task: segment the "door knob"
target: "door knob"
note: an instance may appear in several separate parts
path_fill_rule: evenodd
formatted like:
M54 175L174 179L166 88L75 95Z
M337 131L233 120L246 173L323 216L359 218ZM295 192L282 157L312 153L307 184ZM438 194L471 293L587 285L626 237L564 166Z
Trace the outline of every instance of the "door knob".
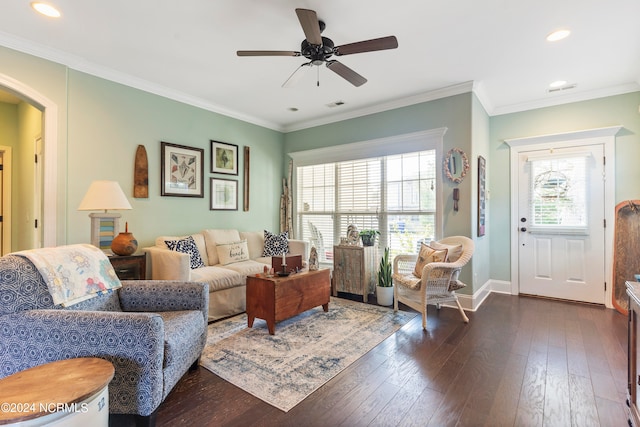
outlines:
M527 228L525 227L521 227L520 230L522 232L526 232L527 230Z

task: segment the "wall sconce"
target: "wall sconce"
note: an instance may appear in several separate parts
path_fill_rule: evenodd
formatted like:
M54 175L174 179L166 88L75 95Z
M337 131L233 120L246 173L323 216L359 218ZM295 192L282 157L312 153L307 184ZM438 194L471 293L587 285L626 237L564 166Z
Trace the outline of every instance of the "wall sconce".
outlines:
M456 213L458 210L459 193L459 189L458 188L454 188L453 191L453 200L454 202L453 209Z
M92 213L89 215L91 219L91 244L99 248L104 251L109 250L114 237L118 235L119 231L119 223L120 213L108 213L107 210L129 210L133 209L117 181L94 181L91 184L77 210L86 210L105 211L102 213Z

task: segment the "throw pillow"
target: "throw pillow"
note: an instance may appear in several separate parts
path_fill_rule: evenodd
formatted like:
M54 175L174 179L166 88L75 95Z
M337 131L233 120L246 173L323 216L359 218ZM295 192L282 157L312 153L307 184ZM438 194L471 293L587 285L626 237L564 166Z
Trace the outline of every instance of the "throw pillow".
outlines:
M245 261L249 260L249 256L247 244L247 240L242 240L242 241L226 243L219 243L215 246L218 254L220 265L226 265L238 262Z
M420 278L422 277L422 271L425 265L434 262L446 262L447 256L447 249L438 250L431 247L423 243L417 258L416 263L414 270L414 275Z
M284 253L289 253L288 242L288 232L284 232L279 234L274 234L264 229L264 245L263 256L265 257L280 256Z
M205 265L201 257L200 253L192 236L187 237L179 240L166 240L165 243L170 250L179 252L189 254L190 258L190 266L192 270L197 268L204 267Z
M429 245L431 247L438 250L446 249L448 250L447 255L447 262L455 262L459 259L462 254L462 244L454 245L450 245L441 243L437 241L431 241Z

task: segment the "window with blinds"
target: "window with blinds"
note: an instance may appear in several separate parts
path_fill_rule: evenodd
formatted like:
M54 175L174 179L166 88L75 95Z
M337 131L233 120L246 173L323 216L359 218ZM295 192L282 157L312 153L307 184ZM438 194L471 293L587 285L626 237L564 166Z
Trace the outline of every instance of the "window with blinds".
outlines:
M542 158L538 159L534 158L529 159L531 171L530 178L529 204L531 211L531 217L532 231L551 231L556 230L585 232L588 226L587 209L588 182L587 167L587 156L582 155L568 157Z
M320 260L325 261L332 259L333 245L339 243L340 237L345 236L348 225L355 224L359 230L376 229L380 231L380 247L390 247L392 254L417 252L421 241L429 241L435 237L436 191L436 150L416 152L382 157L297 167L297 202L298 230L302 230L302 238L307 240L318 249Z

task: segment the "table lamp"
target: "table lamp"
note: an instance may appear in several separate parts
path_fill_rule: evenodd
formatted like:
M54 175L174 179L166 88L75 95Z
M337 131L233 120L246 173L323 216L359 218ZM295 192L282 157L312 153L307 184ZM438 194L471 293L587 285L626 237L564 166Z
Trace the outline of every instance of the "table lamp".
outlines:
M91 244L105 251L110 249L112 241L119 232L119 223L120 213L106 212L109 210L130 210L132 207L118 183L114 181L101 180L92 182L77 210L94 211L105 211L101 213L93 213L89 214L91 221Z

